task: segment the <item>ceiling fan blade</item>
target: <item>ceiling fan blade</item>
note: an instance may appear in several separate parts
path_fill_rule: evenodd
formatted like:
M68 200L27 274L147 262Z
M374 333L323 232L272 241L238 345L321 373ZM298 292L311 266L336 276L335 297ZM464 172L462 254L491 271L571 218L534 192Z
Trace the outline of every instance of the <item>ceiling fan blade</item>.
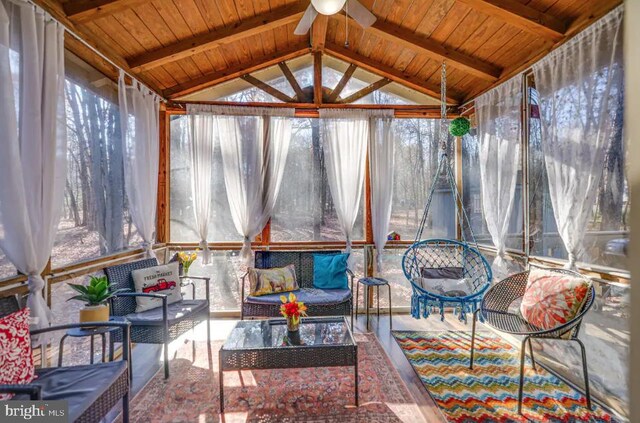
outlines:
M294 35L303 35L307 33L310 29L314 20L317 17L318 13L312 5L309 5L294 31Z
M376 20L376 16L372 13L364 6L357 0L348 0L347 2L346 9L349 15L359 23L363 28L367 28L371 26Z

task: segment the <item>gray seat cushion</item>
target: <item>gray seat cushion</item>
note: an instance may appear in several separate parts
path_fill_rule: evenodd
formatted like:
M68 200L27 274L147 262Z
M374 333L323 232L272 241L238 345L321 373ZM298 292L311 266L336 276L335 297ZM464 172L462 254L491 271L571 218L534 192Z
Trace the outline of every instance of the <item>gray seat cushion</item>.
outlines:
M185 300L168 305L168 320L170 326L195 314L206 313L207 305L207 300ZM154 326L163 324L163 310L161 306L156 308L138 313L127 314L125 317L132 325L141 325Z
M74 421L84 413L122 374L127 372L127 364L125 360L112 362L78 366L36 369L37 378L31 383L40 386L43 400L64 400L68 402L69 421ZM21 395L13 397L16 400L29 399L28 396Z
M298 301L305 303L305 305L330 305L342 303L349 300L351 297L351 290L347 289L329 289L325 290L313 288L302 288L293 292L296 296ZM273 294L261 296L248 296L245 301L256 304L269 304L278 305L282 303L280 297L282 295L288 296L288 293L280 293L276 294Z

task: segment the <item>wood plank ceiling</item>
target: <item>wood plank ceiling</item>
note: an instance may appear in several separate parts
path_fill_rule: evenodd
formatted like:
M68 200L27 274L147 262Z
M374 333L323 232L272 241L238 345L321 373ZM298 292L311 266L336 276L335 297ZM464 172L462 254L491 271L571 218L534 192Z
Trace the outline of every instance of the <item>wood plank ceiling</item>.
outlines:
M115 62L167 97L173 98L223 82L313 51L331 55L422 92L436 96L439 91L441 62L446 59L448 66L448 89L452 102L462 103L519 71L619 4L622 0L360 0L377 18L377 22L366 31L342 14L317 19L309 35L297 36L292 32L310 1L303 0L35 0L72 30ZM67 36L69 49L111 76L115 70L109 64L99 60L78 42Z

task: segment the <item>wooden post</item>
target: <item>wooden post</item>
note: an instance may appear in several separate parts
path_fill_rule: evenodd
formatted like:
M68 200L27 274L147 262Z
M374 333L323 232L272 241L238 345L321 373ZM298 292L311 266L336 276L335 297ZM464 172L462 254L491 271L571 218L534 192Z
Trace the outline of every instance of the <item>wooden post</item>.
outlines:
M170 151L170 117L167 112L164 103L161 106L159 121L159 157L158 180L157 207L156 242L163 243L169 242L170 238L169 223L170 214L169 209L170 193L169 195L170 183L169 179L170 161L169 153Z
M314 104L318 105L322 104L323 89L322 78L322 52L316 50L313 54L314 62L313 61L314 71Z
M463 173L462 162L462 137L455 137L454 147L455 149L455 172L456 184L460 197L459 199L454 199L454 200L459 211L456 215L456 236L458 240L462 240L463 234L463 230L462 226L464 222L460 222L460 216L464 214L463 209L464 205L462 201L463 197L463 178L462 171Z

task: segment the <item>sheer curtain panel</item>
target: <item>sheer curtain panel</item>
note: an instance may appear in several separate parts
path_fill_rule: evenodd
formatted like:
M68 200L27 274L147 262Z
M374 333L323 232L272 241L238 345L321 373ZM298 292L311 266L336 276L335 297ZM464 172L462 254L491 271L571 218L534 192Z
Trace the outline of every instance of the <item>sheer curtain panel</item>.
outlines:
M369 119L378 116L388 115L388 111L364 110L320 109L321 129L328 183L336 211L340 227L346 240L346 252L351 254L353 227L359 210L365 171L365 161L370 128ZM353 264L352 257L349 258L350 266Z
M622 33L623 8L621 5L533 66L534 78L540 101L542 144L549 184L549 190L556 223L569 257L567 268L574 268L576 260L584 253L582 244L593 209L604 164L605 152L615 130L616 115L623 112L623 66Z
M373 237L376 250L376 270L379 275L382 271L382 256L387 240L387 236L392 209L395 141L395 121L393 117L393 111L389 111L387 116L370 118L371 130L369 144L369 161L371 184L371 206Z
M482 196L482 206L487 227L497 251L492 267L498 279L507 276L508 270L505 255L509 224L514 205L516 184L520 165L521 143L521 115L523 84L521 74L476 98L475 102L478 130L480 177Z
M190 135L189 150L191 162L190 170L192 189L192 197L196 227L200 240L199 245L203 252L203 264L210 264L210 253L207 238L211 210L212 192L212 186L211 182L213 167L213 155L215 144L214 117L210 115L192 114L190 118ZM186 110L191 114L190 104Z
M156 226L157 193L158 185L159 150L159 97L134 79L131 86L126 84L124 74L121 70L119 80L119 100L121 127L124 153L125 186L132 220L143 240L143 246L149 257L154 257L153 248Z
M215 134L220 143L223 166L223 172L228 199L235 228L243 237L241 256L246 265L251 265L251 242L263 229L270 217L277 198L287 157L291 135L291 118L294 112L292 108L280 109L194 105L194 112L209 113L213 116Z
M67 150L64 98L64 28L28 2L0 0L0 92L2 104L0 108L0 126L2 134L2 151L0 159L0 246L17 270L28 276L29 294L27 304L30 309L34 328L49 327L50 311L43 296L44 281L42 275L50 256L60 215L66 178Z

